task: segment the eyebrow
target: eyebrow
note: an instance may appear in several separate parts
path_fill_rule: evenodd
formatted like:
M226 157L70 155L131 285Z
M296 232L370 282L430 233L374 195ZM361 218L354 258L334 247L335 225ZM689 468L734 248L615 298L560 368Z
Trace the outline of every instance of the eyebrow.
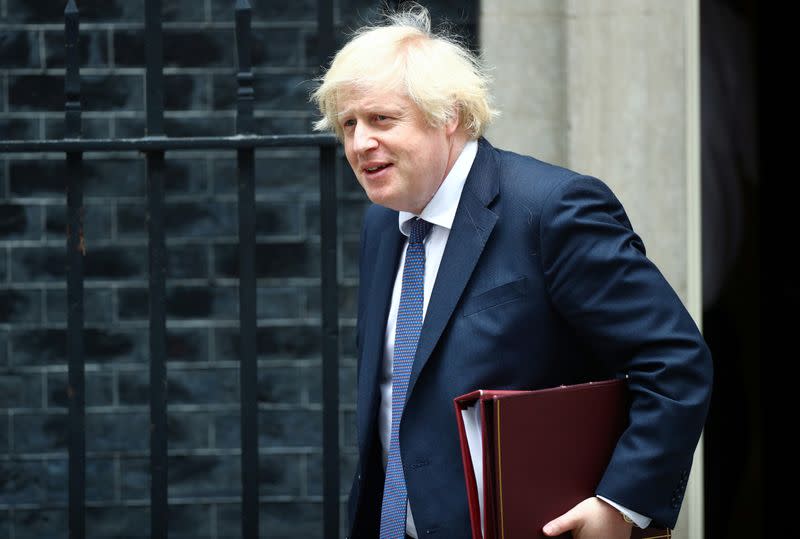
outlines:
M364 111L369 114L386 114L391 116L400 117L406 115L406 111L403 107L375 105L377 106L364 107ZM338 112L336 115L337 119L340 120L344 117L353 114L353 109L346 109Z

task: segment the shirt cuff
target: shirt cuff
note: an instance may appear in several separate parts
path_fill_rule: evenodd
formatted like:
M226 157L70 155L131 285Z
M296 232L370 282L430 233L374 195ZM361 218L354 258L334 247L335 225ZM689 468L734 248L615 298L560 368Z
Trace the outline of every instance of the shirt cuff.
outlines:
M598 495L597 497L616 508L622 513L630 518L636 526L642 529L647 528L653 520L650 518L635 512L606 498Z

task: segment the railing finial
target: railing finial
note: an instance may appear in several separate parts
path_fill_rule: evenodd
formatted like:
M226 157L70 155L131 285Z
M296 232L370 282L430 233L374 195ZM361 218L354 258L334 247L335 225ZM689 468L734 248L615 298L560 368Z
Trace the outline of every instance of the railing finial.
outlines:
M237 79L238 88L237 94L236 134L254 133L253 109L254 105L254 78L251 67L251 53L252 39L251 20L252 8L247 0L237 0L235 11L235 34L237 49L238 68Z

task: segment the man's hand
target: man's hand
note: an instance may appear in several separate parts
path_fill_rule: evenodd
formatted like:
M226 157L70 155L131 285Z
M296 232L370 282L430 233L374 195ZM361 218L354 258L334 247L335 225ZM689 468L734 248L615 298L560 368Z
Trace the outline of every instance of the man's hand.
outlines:
M556 536L571 531L574 539L629 539L631 535L632 524L625 521L618 510L597 497L593 497L582 501L566 513L546 524L543 529L546 536Z

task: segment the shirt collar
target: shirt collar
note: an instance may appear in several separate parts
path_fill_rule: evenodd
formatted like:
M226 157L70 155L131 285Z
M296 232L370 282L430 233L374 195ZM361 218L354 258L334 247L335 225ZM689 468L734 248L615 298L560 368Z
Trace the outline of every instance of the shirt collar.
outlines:
M478 144L476 140L470 140L466 144L450 171L433 197L419 215L404 211L400 211L398 216L400 231L407 237L410 233L410 221L417 217L421 218L435 225L451 229L454 220L460 197L468 175L477 154Z

